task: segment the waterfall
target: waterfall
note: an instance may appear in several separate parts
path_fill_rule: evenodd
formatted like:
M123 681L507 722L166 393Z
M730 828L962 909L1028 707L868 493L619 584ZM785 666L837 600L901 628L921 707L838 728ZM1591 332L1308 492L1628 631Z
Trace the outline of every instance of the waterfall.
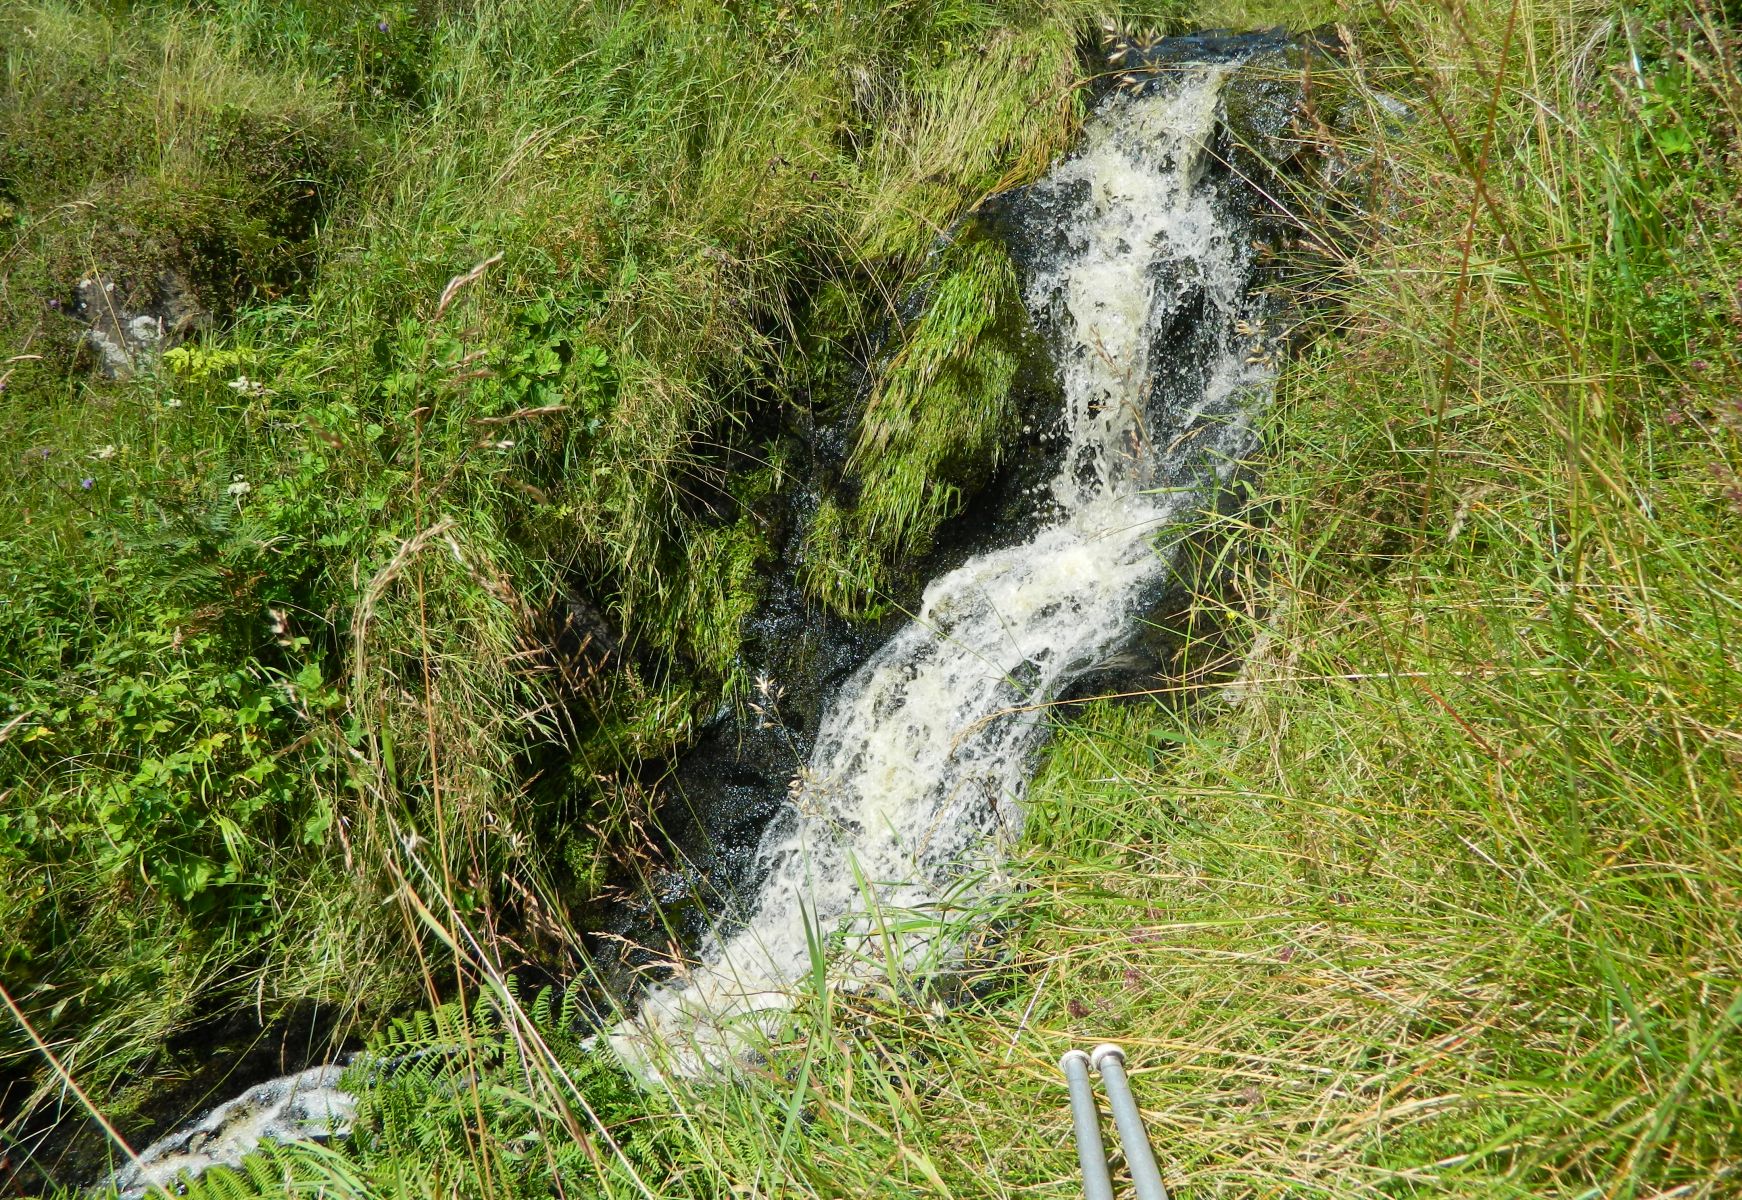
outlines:
M917 614L846 683L824 717L809 761L793 782L790 808L768 828L759 850L765 880L740 925L707 940L697 965L647 996L636 1014L609 1032L613 1049L643 1075L690 1074L730 1061L788 1006L791 988L814 969L826 938L838 981L864 987L889 969L909 970L948 948L965 912L1001 882L997 867L1021 827L1026 777L1046 731L1046 703L1121 648L1171 574L1165 535L1202 512L1249 445L1249 417L1268 390L1269 368L1251 344L1250 233L1208 167L1228 64L1197 64L1100 101L1075 153L1027 191L1026 207L1050 215L1023 267L1023 301L1053 348L1065 400L1060 426L1067 445L1040 530L1026 541L982 554L930 583Z
M1046 706L1083 675L1118 653L1171 578L1170 540L1203 513L1250 445L1249 419L1268 394L1269 358L1256 347L1250 233L1224 175L1209 170L1224 81L1238 63L1184 64L1098 103L1076 152L1022 194L1013 238L1023 241L1023 301L1052 348L1065 402L1057 423L1065 449L1037 531L1025 541L980 554L930 583L915 618L868 659L833 699L785 812L768 827L758 851L764 880L745 917L708 938L697 965L647 995L637 1012L605 1033L611 1048L644 1077L697 1073L735 1059L789 1007L792 989L820 963L827 943L835 983L857 988L948 956L977 902L1007 886L999 866L1021 827L1026 778L1047 731ZM262 1141L326 1140L350 1129L355 1099L338 1086L343 1068L333 1064L258 1085L149 1147L106 1182L129 1197L218 1163L235 1164Z

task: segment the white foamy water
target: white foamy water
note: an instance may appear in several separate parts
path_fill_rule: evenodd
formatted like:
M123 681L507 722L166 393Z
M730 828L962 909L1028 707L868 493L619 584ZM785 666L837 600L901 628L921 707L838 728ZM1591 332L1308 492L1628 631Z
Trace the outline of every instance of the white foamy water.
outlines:
M179 1190L177 1181L196 1177L215 1165L235 1166L264 1142L321 1141L348 1133L355 1117L355 1098L337 1086L345 1068L333 1063L265 1082L216 1107L201 1118L142 1150L137 1161L120 1169L101 1186L115 1188L122 1200Z
M767 875L746 921L703 946L698 966L648 995L636 1016L610 1031L618 1055L647 1077L696 1072L731 1061L788 1007L791 987L811 973L818 939L829 939L831 976L838 985L868 987L892 967L908 971L947 947L964 908L1002 882L997 865L1020 830L1026 778L1045 733L1045 703L1125 644L1171 571L1157 535L1200 512L1248 445L1247 416L1266 390L1267 372L1236 329L1248 310L1249 240L1202 177L1226 66L1191 67L1150 96L1109 96L1090 119L1080 149L1033 189L1036 211L1059 214L1055 248L1026 265L1023 300L1055 348L1065 401L1063 466L1051 485L1053 516L1029 541L982 554L929 584L917 617L878 651L842 689L823 720L810 761L795 782L792 810L770 827L759 850Z

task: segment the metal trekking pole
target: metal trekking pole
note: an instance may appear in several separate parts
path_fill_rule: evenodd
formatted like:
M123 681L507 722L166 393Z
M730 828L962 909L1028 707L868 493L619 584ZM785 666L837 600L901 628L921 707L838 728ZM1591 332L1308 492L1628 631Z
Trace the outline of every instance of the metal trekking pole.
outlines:
M1089 1076L1090 1056L1080 1049L1071 1049L1062 1056L1059 1064L1068 1082L1077 1151L1084 1182L1085 1200L1112 1200L1113 1192L1099 1124L1099 1115Z
M1167 1200L1167 1194L1139 1111L1132 1095L1124 1067L1124 1053L1117 1045L1103 1044L1093 1051L1090 1060L1104 1081L1126 1161L1130 1170L1137 1200Z

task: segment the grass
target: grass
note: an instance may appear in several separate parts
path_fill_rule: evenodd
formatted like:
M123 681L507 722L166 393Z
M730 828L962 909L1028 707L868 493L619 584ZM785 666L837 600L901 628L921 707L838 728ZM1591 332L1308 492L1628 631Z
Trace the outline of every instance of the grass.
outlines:
M1738 287L1739 44L1723 12L1703 4L1482 0L1452 9L1416 2L1353 14L1351 62L1324 77L1298 134L1364 182L1356 210L1329 212L1311 182L1285 201L1300 225L1276 285L1305 303L1249 501L1202 540L1204 593L1179 629L1181 672L1151 696L1066 710L1032 795L1020 890L987 917L985 946L954 979L857 998L814 987L762 1062L731 1083L642 1093L578 1043L560 1002L520 994L491 907L468 896L468 863L542 884L514 788L514 715L560 701L503 667L554 560L611 583L611 612L682 664L685 630L729 630L737 601L711 583L746 561L754 521L689 505L758 395L845 379L896 295L857 255L917 272L933 236L980 191L1039 167L1069 133L1070 115L1017 118L1073 51L1075 11L966 17L940 8L900 33L843 28L805 10L752 8L720 45L681 11L432 27L406 54L439 82L390 118L372 190L303 298L248 311L223 343L277 392L248 401L197 371L112 399L121 465L129 495L194 481L229 520L232 462L303 461L267 527L353 587L282 661L218 640L197 654L133 616L128 568L93 573L62 549L39 577L99 580L88 607L51 595L59 650L22 674L65 688L53 664L126 654L113 677L157 682L182 661L198 704L173 698L163 757L251 706L260 671L326 662L305 689L332 717L276 699L256 716L274 750L326 721L365 762L323 851L249 867L303 904L334 903L281 926L347 946L343 855L376 813L375 858L459 1001L378 1037L383 1048L453 1046L372 1091L353 1147L279 1152L199 1184L196 1195L1066 1195L1076 1186L1057 1056L1066 1046L1120 1040L1173 1190L1187 1196L1720 1197L1742 1188L1742 876L1737 757ZM683 694L729 667L622 678L592 754L646 755L679 735ZM533 406L553 388L574 408L506 460L470 454L472 418ZM29 466L64 546L120 525L56 465ZM133 924L40 968L50 985L126 943L155 963L222 973L231 945L170 956ZM31 760L45 813L101 796L101 755ZM407 443L451 476L361 455L421 401L434 410ZM869 96L886 102L850 154L819 131ZM135 883L123 904L180 939L190 915ZM435 319L443 280L501 248L505 262ZM443 381L474 346L496 355L487 397ZM344 85L360 110L391 104L395 72L370 69ZM327 791L297 785L261 811L318 823ZM28 438L64 445L77 418L65 402L33 411ZM182 432L162 421L164 394L229 415ZM248 579L252 540L217 529L220 565ZM404 936L386 922L380 978L403 980ZM928 418L885 375L886 421ZM662 186L611 199L622 162ZM861 447L902 445L902 426L865 422ZM136 1012L159 993L156 974L125 983ZM279 982L287 939L246 977ZM754 185L772 212L752 222L737 198ZM849 35L867 80L837 71ZM409 811L429 846L394 844ZM79 747L116 737L106 708ZM584 116L543 121L560 94ZM188 612L222 582L187 583ZM198 456L217 428L232 459ZM150 587L172 592L150 542ZM236 26L275 47L279 24Z
M646 785L736 682L738 636L771 556L770 523L803 445L789 427L848 403L871 346L939 233L991 188L1041 168L1070 136L1080 10L1071 5L899 6L877 16L844 6L550 5L138 5L123 14L48 0L0 15L5 74L0 99L0 424L6 445L0 543L8 590L0 621L0 858L16 885L0 903L0 968L30 1023L125 1128L169 1078L209 1087L213 1025L325 1007L343 1032L457 985L401 879L403 846L423 840L445 897L506 962L572 963L576 944L562 914L593 899L619 863L645 853ZM170 290L195 297L194 337L157 369L109 383L84 369L72 310L79 280L95 271L130 305ZM8 1025L3 1120L15 1140L62 1107L60 1080ZM582 637L572 663L542 646L539 632L574 611L603 615Z
M971 234L950 244L930 277L920 281L916 316L903 324L899 343L877 367L845 466L855 496L826 498L807 532L803 555L807 590L822 603L853 616L868 604L881 612L898 589L897 565L924 559L940 526L983 486L999 463L1002 441L1014 432L1017 404L1013 386L1021 359L1019 306L1013 264L1001 246Z

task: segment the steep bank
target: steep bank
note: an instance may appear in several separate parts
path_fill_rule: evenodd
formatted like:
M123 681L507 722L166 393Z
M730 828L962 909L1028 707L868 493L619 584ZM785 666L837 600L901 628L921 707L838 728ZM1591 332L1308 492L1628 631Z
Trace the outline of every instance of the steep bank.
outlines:
M1030 536L978 554L929 583L912 619L829 699L811 757L796 774L790 808L771 822L758 850L763 882L741 914L727 914L692 967L652 994L610 1038L614 1050L644 1073L719 1071L759 1046L761 1032L779 1025L791 989L818 970L818 935L827 934L842 965L831 986L862 989L946 968L980 904L1009 885L998 868L1021 828L1027 779L1047 726L1036 714L1134 640L1141 616L1172 585L1177 549L1245 459L1270 376L1260 337L1263 303L1248 292L1253 278L1250 197L1220 169L1224 83L1241 63L1176 59L1140 93L1130 87L1102 97L1068 159L1005 206L1026 214L1004 218L1039 249L1021 264L1022 294L1052 351L1063 402L1048 418L1061 451Z
M1138 1089L1181 1190L1318 1195L1721 1195L1735 1188L1737 982L1734 625L1735 55L1721 15L1695 8L1465 6L1452 18L1426 7L1371 20L1301 136L1330 142L1373 189L1349 241L1308 226L1296 283L1342 304L1279 382L1262 492L1227 525L1230 569L1179 633L1204 667L1144 705L1102 706L1057 731L1059 749L1030 799L1023 899L1003 912L1002 938L944 1010L825 994L800 1000L767 1065L736 1087L637 1095L566 1038L575 1014L492 988L471 1022L447 1009L396 1034L394 1045L462 1047L369 1100L353 1152L284 1155L228 1189L282 1195L285 1172L343 1193L606 1194L1069 1194L1072 1168L1052 1060L1066 1043L1117 1036L1132 1047ZM1231 645L1246 668L1231 688L1216 652Z
M0 900L0 971L30 1024L133 1139L163 1129L162 1089L186 1086L186 1109L226 1093L227 1051L266 1041L279 1071L317 1060L404 1010L469 989L426 917L466 924L500 969L567 976L585 960L578 916L669 865L652 822L665 769L708 714L746 702L739 636L766 578L785 498L821 455L814 432L850 403L882 337L926 272L937 233L1008 176L1041 169L1072 127L1078 16L1070 6L898 13L493 4L192 6L165 1L111 12L46 2L0 13L6 73L0 99L0 412L8 440L0 530L8 593L0 618L0 861L16 884ZM23 1030L6 1024L0 1116L28 1162L46 1125L84 1120ZM947 324L931 333L949 363L968 334ZM65 1167L47 1146L50 1177L88 1178L91 1165ZM924 501L932 527L959 504Z

